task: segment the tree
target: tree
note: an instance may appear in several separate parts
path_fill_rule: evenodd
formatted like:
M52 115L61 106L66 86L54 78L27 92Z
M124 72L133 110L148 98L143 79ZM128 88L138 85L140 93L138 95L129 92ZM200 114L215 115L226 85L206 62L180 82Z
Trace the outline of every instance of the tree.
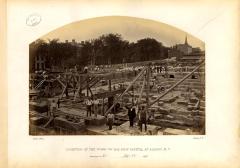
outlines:
M59 66L61 65L61 55L58 54L61 52L61 51L58 43L59 39L51 39L53 40L48 39L48 46L49 44L48 51L48 57L49 61L48 59L50 65Z
M146 61L158 59L161 59L162 44L160 43L156 40L152 38L146 38L138 40L136 44L137 48L137 56L140 57L140 61ZM134 58L137 59L138 61L138 58Z
M62 62L62 66L65 67L74 67L72 66L76 65L76 63L78 52L77 54L78 50L78 46L77 45L73 45L70 43L60 43L60 47L62 52L60 53L62 60L63 58Z
M91 63L92 55L92 45L90 41L83 41L85 42L81 43L82 47L81 48L81 52L79 60L78 58L78 63L81 65L86 65Z
M129 43L127 47L126 57L125 62L130 62L128 63L133 62L140 61L140 57L138 57L138 54L137 47L136 43L132 43L134 42L130 43Z
M96 38L98 39L94 39L92 42L92 54L91 65L96 65L97 61L97 60L101 59L101 58L103 55L103 48L104 46L102 38Z
M48 47L48 55L49 63L52 65L59 67L59 68L70 67L74 66L76 64L77 56L77 51L78 46L70 43L65 43L59 42L59 39L52 39L54 40L49 40Z
M71 67L77 64L81 66L89 65L116 64L131 62L145 61L163 59L167 58L168 54L168 48L163 46L162 44L155 39L151 38L147 38L141 39L136 42L131 42L124 40L120 34L116 34L110 33L111 34L106 34L94 39L83 41L79 44L76 44L59 42L59 39L48 39L48 43L41 39L38 40L30 44L29 48L30 56L30 70L34 70L34 58L39 54L45 57L46 62L48 67L55 66L59 68Z
M106 60L107 58L107 64L115 64L121 62L122 60L121 56L122 52L122 47L123 43L121 35L117 34L107 34L109 35L104 35L100 37L103 41L103 46L104 44L103 50L105 58Z

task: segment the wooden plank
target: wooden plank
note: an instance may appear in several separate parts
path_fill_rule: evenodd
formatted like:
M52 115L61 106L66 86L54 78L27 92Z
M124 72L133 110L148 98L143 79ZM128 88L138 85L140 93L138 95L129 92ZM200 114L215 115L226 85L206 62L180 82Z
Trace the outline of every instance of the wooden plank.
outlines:
M143 75L141 74L145 74L144 73L147 68L146 67L142 69L142 70L134 79L129 85L123 93L117 97L117 98L114 102L112 106L106 111L105 115L108 114L119 101L121 98L131 87L137 80L137 79Z
M140 93L140 94L137 104L139 105L142 98L142 94L145 86L146 79L144 77L144 79Z
M37 89L47 80L45 79L44 79L40 82L39 83L35 88L36 89Z

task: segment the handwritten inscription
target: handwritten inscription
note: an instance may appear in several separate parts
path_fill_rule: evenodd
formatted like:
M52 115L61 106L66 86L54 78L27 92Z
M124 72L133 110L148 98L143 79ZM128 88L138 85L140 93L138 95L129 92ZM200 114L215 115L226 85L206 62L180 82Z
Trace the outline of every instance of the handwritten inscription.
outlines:
M117 154L118 157L129 159L130 158L148 158L152 151L153 152L161 151L164 152L168 151L171 149L168 147L132 147L128 148L126 147L122 148L110 147L92 147L78 148L75 147L71 148L66 148L66 151L72 151L85 152L89 152L89 153L88 157L93 158L103 158L110 157Z
M192 138L196 140L204 139L204 136L197 136L195 137Z
M44 138L40 137L33 137L33 140L44 140Z
M26 20L26 25L30 26L34 26L38 25L41 21L42 19L40 15L38 14L32 14L28 16Z

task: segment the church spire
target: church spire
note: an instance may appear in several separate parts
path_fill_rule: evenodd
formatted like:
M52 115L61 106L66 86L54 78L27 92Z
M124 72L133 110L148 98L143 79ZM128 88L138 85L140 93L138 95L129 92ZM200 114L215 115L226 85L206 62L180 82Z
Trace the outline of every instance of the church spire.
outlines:
M186 34L185 41L185 45L188 45L187 39L187 35Z

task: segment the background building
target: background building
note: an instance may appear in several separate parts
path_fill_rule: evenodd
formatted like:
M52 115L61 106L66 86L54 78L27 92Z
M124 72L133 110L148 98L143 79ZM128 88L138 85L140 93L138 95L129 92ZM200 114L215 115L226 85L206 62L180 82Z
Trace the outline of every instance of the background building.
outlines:
M177 60L181 62L195 62L195 63L199 61L200 60L205 58L205 52L203 51L198 47L194 48L190 45L189 45L187 40L187 36L186 35L184 44L176 44L175 46L171 47L168 53L168 57L170 58L172 57L176 57Z
M36 58L35 56L35 70L45 70L46 68L46 60L44 56L39 54L38 54Z

